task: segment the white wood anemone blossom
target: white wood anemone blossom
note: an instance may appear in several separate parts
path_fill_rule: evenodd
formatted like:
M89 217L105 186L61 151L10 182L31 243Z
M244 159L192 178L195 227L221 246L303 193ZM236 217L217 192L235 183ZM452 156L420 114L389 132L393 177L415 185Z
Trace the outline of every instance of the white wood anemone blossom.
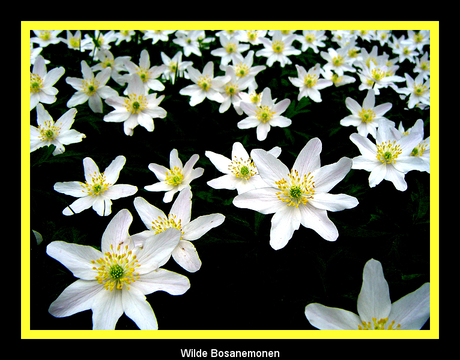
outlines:
M93 330L114 330L118 319L125 313L142 330L158 330L157 320L152 308L145 296L156 291L165 291L173 295L183 295L190 287L190 283L187 277L161 268L168 260L172 252L179 242L181 234L179 230L172 228L152 237L152 241L146 241L142 247L136 247L128 232L133 219L129 210L123 209L115 215L108 225L102 236L100 251L90 246L69 243L62 241L53 241L47 247L47 254L61 263L69 269L78 280L69 285L49 307L50 314L56 317L66 317L87 310L92 310Z
M320 167L320 153L323 145L318 138L313 138L303 147L290 171L281 161L262 149L254 149L251 154L261 177L266 182L267 187L251 190L235 197L233 203L236 207L252 209L263 214L274 214L271 220L270 243L273 249L277 250L285 247L293 235L294 231L299 229L300 225L314 230L327 241L335 241L338 237L338 231L335 225L327 216L327 211L339 211L352 208L358 205L358 200L354 197L344 194L329 194L329 191L347 175L352 165L352 160L346 157L341 158L338 162Z
M321 330L420 330L426 322L430 316L430 283L425 283L421 287L392 303L390 299L389 287L384 275L382 266L379 261L372 259L365 264L363 272L363 280L361 290L358 297L357 306L358 315L354 313L340 308L328 307L318 303L312 303L306 306L305 315L310 323L315 327Z

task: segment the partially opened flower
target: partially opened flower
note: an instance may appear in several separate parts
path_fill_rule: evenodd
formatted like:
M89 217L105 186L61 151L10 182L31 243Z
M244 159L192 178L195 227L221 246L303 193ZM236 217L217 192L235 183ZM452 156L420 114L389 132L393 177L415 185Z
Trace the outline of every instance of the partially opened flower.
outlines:
M225 175L211 180L206 183L211 187L217 189L222 189L237 190L239 194L254 189L267 186L267 184L262 180L252 159L244 147L240 142L235 142L232 147L231 159L211 151L206 151L205 154L217 169ZM281 152L281 147L275 147L268 152L277 158Z
M98 166L91 158L87 157L83 159L85 182L74 181L66 182L57 182L54 186L54 190L60 193L79 198L63 210L63 215L70 215L78 213L91 207L101 216L106 216L110 214L112 201L124 197L130 196L137 192L137 187L132 185L115 184L126 161L125 156L117 156L105 170L103 173L100 173Z
M63 153L65 150L64 145L66 145L81 142L85 135L75 130L70 128L74 122L77 111L76 109L71 109L64 113L55 123L48 112L44 109L43 105L39 103L36 108L37 112L37 121L38 127L30 126L30 153L44 146L54 145L55 149L52 155L57 155Z
M423 133L413 131L408 135L403 137L395 136L394 123L385 119L381 119L378 124L378 129L376 135L376 143L357 133L351 134L350 139L358 148L361 154L353 159L353 169L362 169L370 172L369 181L370 188L377 186L384 179L392 182L397 190L404 191L408 188L405 179L405 174L410 171L419 169L421 160L417 157L411 156L413 149L421 143L423 139Z
M69 285L49 307L49 313L56 317L66 317L87 310L92 310L93 330L114 330L118 319L124 314L134 321L141 330L158 330L157 320L152 308L145 296L157 291L165 291L172 295L183 295L190 287L190 283L187 277L161 268L168 260L173 250L179 242L181 234L179 230L173 228L156 235L151 234L151 238L146 241L142 247L136 247L129 234L129 228L132 222L132 216L128 210L124 209L115 215L108 225L102 236L100 251L90 246L69 243L62 241L53 241L47 247L47 254L60 262L69 269L78 280Z
M51 104L55 102L58 91L53 85L57 82L66 70L62 67L53 68L48 73L44 58L40 55L38 55L35 60L33 68L30 74L30 111L39 103Z
M107 122L123 122L125 135L132 136L134 128L140 125L145 128L148 132L153 132L154 128L154 122L153 118L164 118L167 114L166 110L158 106L166 95L162 95L157 98L157 93L149 94L147 93L143 82L138 74L134 74L128 84L127 91L127 97L115 96L107 98L105 102L116 109L104 116L103 120Z
M257 139L261 141L265 140L271 128L271 126L284 127L291 125L292 121L289 119L281 115L288 107L290 103L290 99L285 99L277 103L272 98L270 88L265 88L262 93L261 105L257 105L251 101L251 103L241 102L240 105L241 109L249 116L238 122L237 126L241 129L256 128Z
M430 284L426 283L416 290L392 303L390 297L388 284L385 279L381 263L371 258L365 265L363 272L363 280L357 303L357 314L343 309L328 307L318 303L312 303L306 306L305 315L310 323L315 327L321 330L420 330L426 322L430 316Z
M330 190L345 177L351 168L352 163L351 159L343 157L336 163L320 167L320 154L322 147L321 141L317 138L313 138L303 147L290 171L281 161L262 149L256 149L252 151L251 155L262 179L267 183L267 187L251 190L234 197L233 204L238 207L251 209L264 214L274 214L271 220L270 245L276 250L283 248L292 237L295 230L299 229L300 225L314 230L327 241L335 241L338 237L338 231L335 225L327 216L327 211L339 211L352 208L358 205L358 199L345 194L329 194Z
M91 110L96 113L103 113L103 106L101 98L106 99L113 96L118 96L117 91L106 85L107 81L110 79L111 69L106 68L100 72L95 76L91 69L84 60L81 63L81 69L83 77L82 79L73 77L67 77L65 81L76 90L77 90L67 103L67 107L74 107L77 105L82 104L88 101L88 104Z
M144 246L146 241L152 241L152 235L161 233L170 228L175 228L181 231L181 237L179 242L172 252L172 257L181 267L190 272L195 272L200 269L202 263L195 247L191 241L199 239L210 230L222 224L226 217L221 214L211 214L201 216L191 221L192 194L189 188L184 188L179 194L172 206L168 215L158 208L150 204L143 197L136 197L134 201L134 205L142 220L148 230L132 236L133 240L137 246Z
M163 200L166 203L171 202L175 193L185 188L190 186L191 181L203 175L204 169L202 168L193 168L199 158L199 154L194 154L183 166L182 162L179 158L177 149L173 149L170 153L170 167L169 169L161 165L153 163L149 164L148 168L153 172L159 181L159 182L143 187L149 191L157 192L166 191Z
M356 126L359 134L365 137L370 133L375 139L376 135L376 131L379 119L386 119L383 115L391 109L392 105L391 103L386 103L375 106L375 93L373 89L369 89L367 94L363 102L363 106L359 105L357 101L349 97L346 98L346 107L353 113L339 121L342 126Z

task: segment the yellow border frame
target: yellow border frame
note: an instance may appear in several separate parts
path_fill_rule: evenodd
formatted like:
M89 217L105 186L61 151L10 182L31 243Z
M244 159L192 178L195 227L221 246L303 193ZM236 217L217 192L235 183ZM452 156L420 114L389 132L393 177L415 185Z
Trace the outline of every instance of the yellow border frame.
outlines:
M26 339L439 339L439 333L439 21L371 22L360 21L356 22L340 21L329 22L307 21L303 22L293 21L268 22L260 21L207 21L203 22L187 21L124 22L116 21L22 21L21 26L21 240L21 338ZM430 125L431 182L430 187L430 265L431 301L430 330L418 331L411 330L386 332L295 330L200 330L114 331L72 330L30 330L30 166L29 131L30 117L29 103L30 99L29 88L30 58L29 60L30 30L44 29L85 30L110 30L119 28L131 30L146 29L203 29L207 30L246 29L312 29L345 30L367 29L372 30L384 29L399 30L430 30L430 86L431 92Z

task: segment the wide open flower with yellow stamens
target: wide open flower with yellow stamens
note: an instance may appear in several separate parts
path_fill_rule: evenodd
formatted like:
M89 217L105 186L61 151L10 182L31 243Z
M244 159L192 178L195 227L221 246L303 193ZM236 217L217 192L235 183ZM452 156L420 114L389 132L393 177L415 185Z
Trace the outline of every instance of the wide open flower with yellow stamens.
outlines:
M365 265L363 272L363 280L361 290L358 297L357 306L358 315L352 312L338 308L328 307L318 303L312 303L306 306L305 314L310 324L321 330L420 330L428 319L430 315L430 283L425 283L419 288L391 304L388 284L384 276L381 262L371 259Z
M146 299L145 295L158 291L165 291L172 295L180 295L186 292L190 287L190 283L187 277L161 268L168 260L172 251L178 244L181 234L179 230L172 228L157 235L153 235L140 247L136 247L128 232L133 219L129 210L123 209L113 217L102 236L101 251L89 246L70 243L62 241L53 241L47 247L47 254L60 262L69 269L78 280L69 285L50 306L49 311L54 317L66 317L90 309L92 313L93 330L114 330L118 320L124 313L135 322L138 327L143 330L158 330L158 323L152 308Z
M299 229L300 225L314 230L327 241L335 241L338 236L338 231L335 225L327 216L327 211L339 211L357 206L358 200L351 196L344 194L329 194L330 190L345 177L351 168L352 163L351 159L343 157L336 163L320 167L320 154L322 147L321 141L317 138L310 140L300 152L290 171L282 162L264 150L256 149L251 153L260 175L267 185L267 187L248 191L234 198L233 203L236 207L252 209L263 214L274 214L271 220L270 245L276 250L283 248L292 237L295 230Z

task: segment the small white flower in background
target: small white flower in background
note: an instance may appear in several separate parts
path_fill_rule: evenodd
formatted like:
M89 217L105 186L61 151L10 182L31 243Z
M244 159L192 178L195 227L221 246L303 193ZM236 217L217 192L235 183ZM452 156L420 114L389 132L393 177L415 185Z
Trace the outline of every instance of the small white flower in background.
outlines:
M238 40L244 42L248 42L253 45L258 45L262 43L261 38L265 37L268 31L266 30L243 30L243 31L235 35Z
M380 88L384 88L391 87L397 91L398 86L394 83L405 81L403 77L392 74L391 68L386 65L386 60L381 59L376 65L373 61L370 61L369 66L365 65L362 69L358 74L360 78L362 83L359 87L359 90L369 89L373 89L376 95L380 95Z
M58 91L53 85L57 82L66 70L62 67L53 68L48 72L46 67L44 58L40 55L38 55L35 60L30 76L30 111L39 103L51 104L56 101L56 95Z
M383 180L387 180L392 182L397 190L404 191L407 189L407 184L404 178L406 173L412 170L418 170L421 164L422 160L417 157L411 156L413 149L419 145L423 139L423 133L413 131L409 135L401 137L397 135L396 129L394 129L394 122L382 118L379 122L374 143L366 137L357 133L351 134L350 139L358 148L361 154L353 159L353 169L361 169L370 172L369 181L369 186L372 188L379 184Z
M139 75L144 85L145 89L145 93L148 94L149 90L150 89L154 91L163 91L166 87L157 79L166 69L166 65L154 66L150 67L150 59L149 54L146 50L142 50L140 56L139 65L134 64L132 61L125 61L124 65L130 74L122 75L122 80L126 82L130 82L135 74ZM124 90L124 95L128 95L127 89Z
M331 80L335 87L337 87L356 82L356 78L351 76L346 75L340 76L329 69L326 69L320 68L320 71L322 75L326 80Z
M283 67L287 64L291 64L292 62L288 56L295 55L300 55L301 51L292 46L292 42L296 39L296 35L292 34L284 37L280 30L275 30L272 40L264 37L260 38L260 42L264 45L264 49L259 50L256 52L256 56L260 56L267 57L267 66L271 67L274 63L276 61L280 62L280 66Z
M194 106L202 102L206 97L207 99L221 103L225 100L221 93L223 90L223 86L230 80L230 76L224 76L214 77L214 63L210 60L205 66L202 73L191 66L186 70L190 79L195 83L187 86L179 91L179 94L189 96L191 97L189 102L190 106Z
M118 96L118 92L105 84L110 80L111 69L107 68L100 72L95 76L91 69L84 60L81 63L81 71L84 78L66 77L66 83L72 86L77 92L71 97L67 103L67 107L74 107L88 101L88 104L91 110L96 113L103 113L103 104L101 98L106 99L109 97Z
M61 41L67 44L68 48L70 49L77 50L82 52L86 50L87 46L87 45L90 40L86 39L82 40L81 38L81 34L80 30L77 30L74 35L68 30L66 30L66 38L62 38Z
M192 199L192 194L189 188L184 188L179 194L172 206L168 215L158 208L150 204L143 197L136 197L134 201L135 208L148 230L131 236L136 246L145 246L145 241L152 241L152 235L158 234L163 232L170 228L175 228L181 231L181 237L178 244L171 254L176 263L189 272L197 272L201 267L202 263L195 247L191 241L196 240L200 238L213 228L222 224L225 219L224 215L218 213L201 216L191 221Z
M241 55L241 53L249 49L249 44L239 44L238 39L234 37L220 36L220 42L223 47L215 49L210 52L210 54L216 56L221 57L220 64L225 66L231 61L236 59L235 55Z
M163 202L167 203L171 202L175 193L185 188L190 186L191 181L203 175L204 169L202 168L193 168L199 158L199 154L194 154L183 166L182 162L179 158L177 149L173 149L170 153L170 167L169 169L161 165L153 163L149 164L148 168L153 172L159 181L159 182L144 187L147 191L159 192L164 191L166 192L163 198Z
M202 56L200 48L200 44L199 39L205 36L203 30L192 30L190 31L175 31L176 38L171 40L176 44L182 47L184 52L185 57L189 57L192 53L200 57Z
M125 156L117 156L105 170L103 173L100 173L98 166L91 158L87 157L83 159L85 182L74 181L66 182L57 182L54 186L54 190L60 193L79 198L63 210L63 214L67 216L79 213L91 207L96 211L99 216L106 216L111 214L111 210L112 200L130 196L137 192L137 187L132 185L119 184L115 184L126 161Z
M165 53L161 52L161 57L163 62L166 67L161 76L167 80L170 80L174 85L176 77L183 77L189 80L189 77L186 71L194 62L188 61L182 61L182 52L178 51L173 57L174 58L169 58Z
M381 104L375 107L375 95L374 90L370 89L365 98L362 106L354 99L347 97L346 100L346 107L353 113L339 121L342 126L356 126L359 134L365 137L370 133L375 139L376 135L376 131L379 119L387 119L382 116L392 108L392 103Z
M115 45L117 46L118 45L123 41L130 42L132 38L133 35L135 35L135 31L133 30L120 30L120 31L115 33L115 37L117 38Z
M34 34L36 35L35 37L31 37L30 40L32 43L36 43L41 47L45 47L51 44L56 44L60 42L63 39L57 36L64 30L33 30Z
M143 127L149 132L153 132L154 128L154 122L153 118L162 118L166 117L167 113L163 108L158 106L166 95L162 95L157 98L157 93L147 94L145 87L143 82L138 74L134 74L128 84L127 91L127 97L116 96L110 97L105 100L107 104L116 109L104 116L103 120L107 122L123 122L124 130L125 134L129 136L133 136L133 129L139 125Z
M89 40L91 40L87 42L86 49L91 51L88 56L97 56L97 53L102 50L108 50L112 47L110 43L117 40L114 30L111 30L103 34L100 30L95 30L94 33L93 38L86 33L84 38Z
M296 66L298 78L288 77L291 82L294 86L299 87L299 93L297 99L298 101L303 97L310 98L317 103L322 101L320 92L318 91L334 84L331 80L324 79L320 79L321 72L321 68L319 64L317 64L306 71L304 67L297 65Z
M321 57L328 62L322 68L332 70L339 76L343 76L345 71L350 72L356 72L356 69L350 64L353 60L348 57L348 49L345 47L337 49L329 48L327 52L320 52Z
M136 247L129 234L129 228L133 219L129 210L123 209L115 215L108 225L102 236L100 251L90 246L69 243L62 241L53 241L48 245L46 250L47 254L67 267L78 280L69 285L49 307L50 314L56 317L66 317L87 310L92 310L92 330L114 330L118 320L124 313L142 330L158 330L158 324L154 312L145 295L158 291L165 291L172 295L183 295L190 287L190 283L187 277L161 268L167 261L179 241L181 234L177 229L169 229L146 240L143 247Z
M238 122L237 125L240 129L256 128L257 140L262 141L266 139L271 126L284 127L291 125L292 121L289 119L281 115L288 107L290 103L290 99L285 99L275 104L276 100L272 100L270 88L265 88L262 93L261 102L259 106L252 102L251 103L241 102L240 107L248 117Z
M358 315L350 311L338 308L330 307L317 303L312 303L306 306L305 315L312 326L322 330L420 330L426 322L430 316L430 283L425 283L421 287L392 303L390 298L389 287L384 275L381 263L371 258L365 265L363 272L363 280L357 303L357 309Z
M120 85L123 86L126 84L126 81L122 79L123 75L119 73L126 70L124 63L132 58L129 56L121 56L114 58L113 54L108 50L102 50L97 53L96 58L101 62L91 67L92 72L101 71L107 69L111 69L110 76L111 78Z
M429 56L428 52L425 52L423 56L420 58L417 57L415 60L416 60L416 65L413 71L422 75L423 79L426 80L430 78L430 61L428 57Z
M323 47L327 45L322 41L328 39L325 35L325 30L303 30L301 35L296 35L296 40L300 42L302 45L301 51L304 52L311 48L315 53L319 53L318 47Z
M405 73L406 83L406 87L397 89L397 92L404 95L409 97L408 104L409 109L415 108L414 107L419 104L430 105L430 80L429 78L425 80L423 74L419 74L414 80L409 74Z
M70 129L74 121L77 110L75 109L70 109L65 113L55 122L44 108L42 104L38 104L36 108L37 114L37 121L38 127L30 126L30 153L42 147L47 146L54 145L55 149L52 155L57 155L63 153L65 150L64 145L72 144L80 142L87 136L73 129Z
M262 180L252 159L244 147L240 142L235 142L232 147L231 157L230 159L220 154L210 151L206 151L205 154L217 169L224 174L224 175L206 182L209 186L215 189L222 189L237 190L239 195L240 194L250 190L267 186L267 184ZM281 147L275 147L267 152L271 154L276 158L281 154Z
M420 159L422 161L418 161L418 166L414 165L414 170L430 173L430 136L420 142L417 146L416 145L409 156L415 157ZM422 119L418 119L413 127L405 131L401 122L398 127L398 132L394 135L398 138L409 135L412 132L416 132L421 133L421 137L423 140L424 133L424 123Z
M329 191L347 175L351 168L352 160L345 157L333 164L320 167L320 154L322 147L321 141L317 138L313 138L303 147L290 171L281 161L262 149L255 149L250 153L262 179L267 185L266 187L250 190L235 197L233 203L236 207L250 209L265 214L274 214L271 220L270 244L273 249L277 250L286 246L296 230L302 225L315 231L326 240L335 241L338 237L338 231L335 225L327 216L327 211L339 211L356 207L358 203L357 198L344 194L330 194Z
M169 40L169 35L174 33L176 31L174 30L146 30L143 36L143 40L152 39L152 44L154 44L161 40L161 41L166 42Z
M253 80L253 77L245 76L247 77L241 77L236 74L233 67L227 66L225 71L225 75L229 77L229 81L224 85L222 95L224 100L221 104L219 108L220 113L226 112L230 107L231 104L239 115L243 115L243 111L240 106L242 99L239 94L244 90L246 90Z

